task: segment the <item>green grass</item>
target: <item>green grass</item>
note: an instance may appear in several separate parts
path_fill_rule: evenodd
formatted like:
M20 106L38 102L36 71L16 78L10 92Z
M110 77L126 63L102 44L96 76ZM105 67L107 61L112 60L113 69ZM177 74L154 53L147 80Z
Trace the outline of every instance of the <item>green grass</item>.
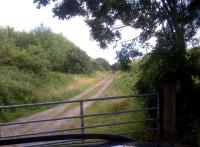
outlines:
M143 108L142 104L138 101L135 99L119 99L115 100L108 100L94 103L93 105L86 109L86 114L90 114L108 112L113 112L126 110ZM120 122L133 121L137 120L141 120L148 116L143 112L132 112L130 113L121 114L115 115L111 115L103 116L91 117L85 118L85 125L88 126L93 126L101 124ZM112 83L107 89L104 93L104 96L122 95L126 95L133 92L130 92L129 85L126 81L130 81L125 77L125 73L117 73L114 78L113 82ZM85 132L90 133L111 133L128 132L136 130L140 130L144 129L148 127L145 123L134 123L130 124L122 125L117 125L105 127L89 129ZM152 133L147 133L141 134L137 133L133 135L128 136L137 140L150 140L152 135Z
M98 92L100 87L102 87L100 86L102 85L98 86L90 92L86 94L81 97L80 96L80 100L87 99L91 98L93 96ZM68 108L67 106L66 109L65 109L60 113L68 111L76 107L79 107L81 105L78 103L71 103L73 104L69 104ZM104 73L107 74L109 73Z
M31 103L42 102L46 101L65 100L78 94L93 85L105 75L104 73L96 72L88 75L78 74L67 74L56 72L47 72L42 75L37 76L32 73L25 72L21 71L16 68L12 67L0 67L0 105L5 105L20 104ZM35 113L46 109L53 106L39 106L41 107L28 108L4 109L0 109L0 122L7 122L19 117Z

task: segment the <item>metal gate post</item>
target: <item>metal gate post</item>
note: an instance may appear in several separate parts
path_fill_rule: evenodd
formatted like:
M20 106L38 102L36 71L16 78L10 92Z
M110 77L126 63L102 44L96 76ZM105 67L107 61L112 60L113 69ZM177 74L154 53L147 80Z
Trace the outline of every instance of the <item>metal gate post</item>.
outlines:
M81 128L81 134L84 134L84 115L83 117L84 113L83 106L83 101L80 101L80 114Z
M0 126L0 139L2 136L1 127L3 126Z

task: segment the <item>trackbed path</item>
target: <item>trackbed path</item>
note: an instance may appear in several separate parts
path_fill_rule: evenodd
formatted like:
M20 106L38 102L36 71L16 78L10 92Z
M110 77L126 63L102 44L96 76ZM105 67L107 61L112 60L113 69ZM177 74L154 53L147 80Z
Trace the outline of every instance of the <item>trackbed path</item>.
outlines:
M1 136L3 137L17 135L35 133L45 132L52 131L60 130L75 127L80 127L79 120L78 123L74 120L56 120L58 121L38 122L40 123L22 124L18 125L6 126L1 128ZM28 116L22 117L14 121L28 121L35 120L48 119L64 117L72 116L80 114L80 110L79 106L73 106L73 104L59 104L61 105L56 105L56 106L44 111ZM68 100L76 100L80 99L84 96L93 92L94 90L98 92L92 95L92 96L88 98L91 99L102 96L102 94L108 86L112 83L114 77L110 76L109 76L97 82L96 84L89 88L84 91L78 95L71 98ZM95 102L87 102L83 104L84 108L85 109Z

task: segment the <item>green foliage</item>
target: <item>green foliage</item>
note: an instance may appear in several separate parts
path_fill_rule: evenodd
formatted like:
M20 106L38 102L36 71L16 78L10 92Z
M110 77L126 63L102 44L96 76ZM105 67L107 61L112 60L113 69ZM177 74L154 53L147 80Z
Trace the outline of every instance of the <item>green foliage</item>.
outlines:
M92 59L91 64L92 62L91 67L92 69L96 71L107 71L111 69L111 68L110 64L104 59L102 58L98 58L96 59Z
M8 105L17 104L32 103L48 101L62 100L70 98L78 94L86 89L91 86L103 76L99 73L94 73L90 75L79 74L79 75L66 74L59 72L46 72L38 77L33 73L22 71L17 68L5 66L1 66L0 69L0 105ZM10 121L18 117L30 114L47 109L49 106L45 107L35 107L31 108L7 109L0 110L0 122Z
M33 91L34 87L28 82L34 76L31 74L29 74L21 71L17 68L6 66L0 66L1 67L0 74L0 93L1 105L7 105L12 104L21 103L34 102L32 101Z
M36 74L41 74L47 71L56 71L74 73L88 73L94 70L109 70L109 65L107 61L103 59L91 60L89 56L85 52L81 50L72 43L65 38L60 34L56 34L52 32L49 28L46 28L42 25L41 25L29 32L15 32L14 29L8 27L6 28L0 28L0 38L1 36L0 43L0 65L9 66L15 66L22 70L32 72Z
M199 62L200 56L200 49L198 48L194 48L189 50L188 50L185 56L184 63L179 69L175 69L178 70L175 72L172 67L173 65L167 66L169 67L165 67L164 68L165 64L162 57L159 56L162 54L157 54L157 52L153 52L144 56L141 61L139 61L140 66L135 69L140 69L139 70L139 77L140 77L137 84L136 85L137 89L141 92L150 91L161 91L162 88L165 80L166 80L167 76L167 74L174 75L179 81L183 82L182 84L188 80L188 81L192 82L192 77L196 77L196 82L199 77L200 73L199 66L200 60ZM165 69L164 71L162 70ZM168 71L167 73L165 72Z
M63 0L60 2L44 0L34 0L38 7L45 6L51 2L55 2L55 7L53 8L53 12L58 18L63 19L69 19L76 16L83 16L86 22L91 29L91 36L100 43L100 47L104 48L108 47L108 44L117 40L121 37L120 29L127 26L139 29L142 31L138 37L130 41L130 43L122 43L122 49L126 46L131 46L132 51L137 50L136 42L140 44L142 48L150 46L145 42L153 37L159 38L160 35L171 44L176 44L178 48L169 48L181 56L181 52L185 50L185 42L192 41L192 37L194 36L200 25L199 20L199 2L196 0L171 1L167 0L143 0L139 1L137 0L133 1L127 0L118 0L96 1L81 0L79 1L68 0L68 1ZM116 22L120 20L122 25L116 26ZM159 40L156 44L160 44Z
M157 40L152 52L146 56L142 63L139 75L139 79L135 88L142 92L153 91L159 91L162 96L163 86L166 81L173 81L177 87L177 103L176 107L177 111L177 119L178 135L182 136L184 133L189 134L190 130L185 129L191 122L181 123L187 120L194 120L189 117L191 114L195 114L195 118L199 118L198 114L193 111L200 112L197 106L192 107L192 103L197 104L195 97L199 97L199 92L195 89L199 87L199 51L192 50L188 52L187 49L187 43L192 43L192 47L195 47L194 37L200 26L199 0L184 0L180 1L168 0L122 0L92 1L85 0L75 1L69 0L67 1L63 0L60 2L52 1L56 3L53 11L56 16L61 19L69 19L75 16L84 16L85 20L91 29L91 35L93 39L97 40L102 48L106 48L110 43L120 39L121 35L120 30L124 27L129 26L142 31L139 36L122 44L122 54L118 54L119 58L123 57L123 64L127 70L130 61L129 59L130 53L123 53L123 45L125 44L125 50L128 50L131 45L131 50L136 51L138 46L148 49L150 46L147 41L155 36ZM34 0L34 3L38 3L38 7L45 6L51 2L47 0ZM117 26L118 22L122 22L122 26ZM185 110L188 115L183 114ZM169 105L170 101L165 105Z
M130 86L131 82L129 81L132 81L132 77L129 76L129 73L125 72L117 71L118 72L114 73L114 77L113 81L106 91L104 92L104 96L112 96L121 95L130 94L132 93L131 84Z
M91 106L86 109L86 114L104 113L108 112L112 112L121 111L129 109L139 109L143 107L141 103L135 99L116 99L118 100L113 100L103 101L95 103ZM114 75L114 79L110 86L107 88L103 94L104 96L123 95L134 93L135 93L131 88L132 81L134 81L133 77L130 77L130 73L124 72L118 72ZM93 118L86 118L85 121L86 125L90 126L91 124L93 125L97 125L107 123L130 121L140 120L148 117L146 115L144 112L135 112L133 113L120 114L116 115L100 116ZM107 134L113 133L126 132L137 130L148 129L146 128L150 127L151 123L149 121L149 124L140 123L121 125L98 128L90 129L86 132L89 133L109 133ZM148 132L146 133L137 133L129 135L127 136L133 138L131 139L146 141L151 139L154 137L153 133Z
M70 73L87 73L91 72L91 66L90 57L83 51L78 48L73 48L68 51L66 55L66 59L64 65L64 71Z
M176 113L177 117L176 120L177 124L178 139L184 144L196 144L199 131L194 131L194 123L200 122L200 111L198 103L200 94L200 89L199 85L200 75L199 65L200 61L200 48L194 48L187 51L185 58L185 63L182 68L176 71L176 78L179 80L176 84L176 91L177 95L176 102ZM133 84L133 89L141 93L151 91L160 91L160 97L162 102L162 90L164 85L165 77L166 79L165 73L160 66L163 66L163 58L155 57L158 55L153 52L149 55L146 55L139 63L139 70L136 74L138 78L134 86ZM148 107L153 105L153 101L148 100L143 102ZM168 73L173 74L173 70ZM132 71L132 74L135 74L135 72ZM160 106L163 107L163 105Z
M63 70L64 63L66 59L66 55L69 51L73 51L69 49L75 48L75 45L60 34L56 34L52 32L49 28L46 28L42 25L41 25L30 32L34 37L36 41L44 50L47 54L47 57L50 63L50 64L49 68L55 71L63 71Z
M129 71L131 67L131 59L133 59L133 58L138 56L142 56L142 53L134 49L133 49L131 44L127 44L129 45L123 45L122 49L121 50L117 52L117 56L116 59L117 57L119 64L120 62L120 66L121 70L125 71Z
M154 58L158 58L159 62L159 70L162 70L161 78L170 80L172 79L176 81L176 77L182 69L181 67L185 64L186 44L190 42L194 42L194 37L200 26L199 19L199 2L196 0L171 1L167 0L145 0L137 1L119 0L97 1L89 1L85 0L75 1L64 1L64 0L58 3L54 1L55 5L53 11L56 16L61 19L69 19L76 16L84 16L86 22L91 29L91 36L100 43L101 48L106 48L110 43L120 39L121 36L120 29L127 26L142 30L139 36L128 41L122 43L122 50L118 54L118 58L125 69L129 69L130 58L132 58L136 55L142 55L138 51L138 46L147 49L151 47L147 41L153 37L157 39L154 49ZM50 3L50 1L44 0L34 0L34 3L38 4L38 7L45 6ZM119 21L119 19L122 25L117 25Z
M95 59L96 64L98 64L100 66L102 66L98 68L108 71L109 69L110 71L110 65L105 59L101 58L96 58L98 59Z
M6 105L28 103L38 102L48 100L56 100L64 98L68 98L80 92L90 86L94 82L89 83L85 83L82 81L77 81L73 79L79 77L79 75L72 75L68 73L77 73L81 74L90 73L95 70L91 68L91 60L89 56L65 38L60 34L56 34L52 32L49 28L45 28L42 24L40 26L33 30L29 32L17 32L13 30L15 29L9 27L5 28L0 28L0 105ZM15 118L18 116L24 115L32 111L32 109L26 113L22 111L16 111L13 116L9 113L16 110L8 111L4 111L0 110L0 120L10 120ZM64 84L67 87L66 85L71 82L77 83L75 88L69 90L62 87ZM89 79L88 75L81 75L84 80L85 77ZM98 77L98 76L93 75L95 80ZM62 90L57 90L61 87Z
M41 74L48 70L47 69L49 65L49 62L47 58L47 54L43 51L43 49L37 46L29 46L25 49L19 49L14 52L13 65L10 66L16 66L20 69L26 71L30 71L35 73L36 74Z
M111 65L111 70L115 71L120 70L120 63L116 62L115 63Z
M102 65L94 59L92 59L91 62L91 68L96 71L103 71L104 69Z

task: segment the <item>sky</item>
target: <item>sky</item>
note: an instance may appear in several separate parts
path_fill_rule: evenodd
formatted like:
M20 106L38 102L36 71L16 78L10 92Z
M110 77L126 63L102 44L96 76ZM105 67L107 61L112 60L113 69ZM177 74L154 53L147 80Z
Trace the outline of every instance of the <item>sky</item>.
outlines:
M3 27L9 26L13 28L18 31L29 31L42 24L46 27L50 27L53 32L63 34L67 38L87 53L90 57L95 58L101 57L106 59L111 65L116 61L115 56L116 58L116 51L119 50L119 47L113 49L114 45L110 45L108 49L100 49L97 42L91 39L90 34L89 28L86 24L81 17L76 17L72 19L68 20L59 20L55 17L53 17L52 9L53 5L50 5L46 7L42 7L41 9L37 9L35 4L33 4L33 0L1 0L0 11L0 26ZM125 28L122 32L122 40L128 40L135 37L139 35L139 31L135 30L131 28Z

